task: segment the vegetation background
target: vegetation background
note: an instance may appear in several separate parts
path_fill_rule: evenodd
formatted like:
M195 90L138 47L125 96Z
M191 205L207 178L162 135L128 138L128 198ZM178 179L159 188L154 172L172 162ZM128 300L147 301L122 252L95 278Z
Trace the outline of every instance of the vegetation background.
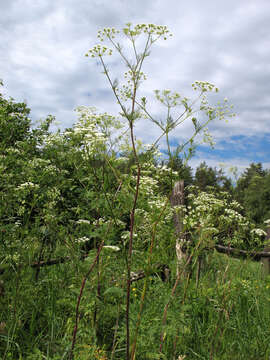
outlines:
M213 144L206 127L209 121L222 120L233 115L227 102L214 106L208 101L207 93L219 91L214 85L204 82L194 82L195 99L189 99L169 90L156 90L154 94L157 102L166 110L164 119L157 119L152 116L146 98L140 93L145 75L141 68L156 41L169 38L170 33L167 27L150 24L128 25L121 31L107 28L98 33L100 44L90 49L87 55L99 61L120 109L119 119L107 113L100 114L95 108L78 107L78 121L72 128L52 133L49 128L54 119L51 115L34 128L29 117L30 112L25 103L19 103L0 94L0 200L0 278L0 352L2 359L254 359L268 359L270 355L270 306L270 277L263 274L261 266L250 259L240 260L216 253L215 244L231 246L248 251L258 251L264 248L266 231L270 216L270 172L253 162L234 183L223 171L210 167L204 162L194 172L187 163L196 149L196 137L203 133L204 140ZM136 123L146 120L159 127L161 135L154 144L147 145L136 139ZM170 143L170 132L184 121L193 121L194 135L172 150ZM185 261L178 266L175 250L177 237L173 220L176 214L181 216L184 234L187 240ZM106 65L105 55L113 52L118 54L126 69L122 79L113 80ZM175 182L181 179L185 181L185 205L171 207L170 198ZM162 155L157 149L161 137L167 141L167 153ZM114 39L124 35L123 45ZM103 45L106 39L111 47ZM124 46L128 41L127 54Z

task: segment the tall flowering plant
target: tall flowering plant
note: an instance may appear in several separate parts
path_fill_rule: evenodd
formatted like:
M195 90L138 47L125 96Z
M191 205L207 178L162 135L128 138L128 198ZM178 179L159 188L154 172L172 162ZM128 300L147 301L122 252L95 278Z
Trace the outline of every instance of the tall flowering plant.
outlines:
M105 28L99 31L97 37L99 42L87 52L85 56L98 60L103 69L104 74L112 91L114 97L120 109L119 115L126 129L119 138L128 133L126 144L131 144L131 151L135 164L128 175L114 172L120 187L117 197L126 192L126 204L129 208L129 230L121 236L127 249L126 258L127 269L126 274L126 359L135 358L138 331L148 282L146 277L132 346L130 349L130 315L131 273L135 239L140 237L135 230L140 229L144 232L147 227L151 229L150 241L144 237L149 253L147 262L150 267L155 248L157 229L160 223L168 216L168 198L159 198L154 199L155 189L162 180L161 172L169 176L169 188L172 189L174 175L172 170L160 169L158 179L147 174L153 165L144 166L141 155L140 145L135 136L135 124L142 119L146 119L159 128L160 136L153 141L146 153L150 152L157 148L161 139L165 138L169 159L173 162L173 154L170 144L170 133L188 120L192 122L194 129L193 135L185 142L177 146L176 156L187 147L187 158L193 155L194 142L197 134L204 133L204 141L213 145L213 141L207 129L207 124L215 119L223 119L227 116L232 116L231 111L226 99L223 104L213 107L208 101L206 93L219 91L212 83L197 81L192 85L193 89L197 94L194 99L190 99L170 90L154 90L155 99L161 106L166 108L166 115L164 119L159 119L149 108L148 101L142 90L142 83L148 78L143 70L144 61L149 57L152 46L159 40L168 40L172 35L166 26L151 24L139 24L134 26L129 22L122 30L112 28ZM117 54L125 68L122 79L113 79L105 58ZM75 326L72 347L71 356L75 345L77 328ZM98 137L102 141L101 136L90 135L92 141ZM145 207L140 205L143 198L147 200ZM85 132L85 125L75 131ZM203 114L199 121L199 114ZM88 138L87 132L84 138ZM91 128L92 133L95 128ZM117 201L115 196L113 201ZM145 225L140 227L140 223Z

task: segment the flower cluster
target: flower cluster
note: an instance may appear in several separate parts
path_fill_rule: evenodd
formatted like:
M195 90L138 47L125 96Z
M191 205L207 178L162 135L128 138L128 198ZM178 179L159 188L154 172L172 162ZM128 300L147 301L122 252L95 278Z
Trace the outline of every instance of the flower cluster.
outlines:
M112 55L113 50L105 46L100 46L102 45L98 44L93 47L94 48L89 49L89 50L85 55L86 57L90 57L89 56L93 58L97 57L101 57L105 55Z
M173 92L170 90L165 90L161 91L159 90L154 90L155 96L158 101L165 105L170 107L174 107L179 105L183 103L183 101L181 98L180 94L177 92ZM186 98L183 100L186 102L189 100Z
M84 219L80 219L75 222L78 224L88 224L88 225L92 223L88 220Z
M95 108L91 107L85 107L81 106L76 109L79 115L79 118L77 122L74 127L74 134L79 136L88 154L94 154L100 146L105 145L106 139L105 134L101 131L100 126L102 123L102 117L109 117L114 118L106 113L104 114L97 114Z
M121 238L123 241L127 241L130 237L130 231L125 231L123 232L122 233ZM137 238L138 237L137 233L134 233L133 231L133 238Z
M104 28L103 30L99 30L98 33L97 37L100 41L104 41L105 36L106 37L112 39L114 39L116 35L120 33L120 31L116 29L114 27L112 28Z
M157 180L156 180L149 176L141 176L140 181L140 190L144 192L149 195L153 195L155 191L158 188L157 183L158 183Z
M211 133L210 133L208 128L206 126L203 130L203 136L202 143L204 144L208 144L213 148L216 143L215 142L213 139L213 137Z
M147 34L150 38L150 44L154 43L157 39L161 37L165 40L172 35L166 26L150 24L138 24L133 27L131 23L127 23L125 27L122 29L122 33L133 42L139 35L143 34ZM100 42L104 42L105 39L108 39L113 45L116 49L120 50L119 44L116 44L114 41L115 37L121 32L113 27L111 28L104 28L103 30L99 30L97 37ZM101 58L105 55L112 55L112 49L100 44L97 44L86 53L85 56L89 56L93 58L97 57Z
M132 99L133 93L133 89L131 83L132 82L128 82L128 85L124 84L120 87L115 88L115 91L116 93L122 101L126 102L127 101L130 99Z
M266 236L267 234L264 230L257 228L254 229L253 230L252 228L251 233L255 234L259 236Z
M127 81L128 84L133 83L136 81L141 80L147 80L146 74L144 72L140 71L134 71L130 70L126 72L125 71L124 78L128 80Z
M217 92L219 91L217 87L215 85L205 81L195 81L192 85L193 88L196 92L196 90L200 90L202 92L209 92L213 91Z
M202 235L212 235L215 241L221 241L225 243L241 247L249 236L255 244L262 244L262 239L260 238L266 234L262 229L253 229L253 225L239 211L242 206L235 201L232 201L228 194L220 193L218 194L202 192L195 186L190 186L189 189L190 193L188 196L188 200L189 204L184 212L184 217L183 221L186 231L192 234L196 233Z
M80 243L84 243L87 242L91 239L85 236L82 237L78 238L77 237L76 242L82 244Z
M64 138L61 133L57 132L55 133L45 134L43 137L43 141L45 145L50 146L56 145L57 144L61 144L65 142Z
M31 182L25 182L27 183L23 183L19 185L17 189L25 189L25 188L29 189L33 188L32 189L38 188L40 186L37 184L35 184Z
M153 36L154 35L156 35L156 39L152 39L155 41L158 37L163 37L164 40L167 40L168 37L172 36L171 32L168 30L167 26L158 25L152 24L138 24L133 27L131 23L127 23L125 28L123 29L123 33L127 36L133 38L142 34L143 33Z
M168 166L164 165L158 165L157 168L157 176L160 177L158 178L163 177L167 175L168 176L172 176L172 179L175 180L178 178L178 173L175 171L171 170Z

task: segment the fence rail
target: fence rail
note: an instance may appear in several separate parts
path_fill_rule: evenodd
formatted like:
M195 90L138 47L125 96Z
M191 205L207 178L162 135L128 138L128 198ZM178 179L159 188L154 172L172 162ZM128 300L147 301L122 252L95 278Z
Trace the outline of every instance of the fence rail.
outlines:
M254 261L261 261L263 264L264 270L266 274L270 274L270 244L265 247L264 251L257 252L251 251L247 251L235 248L224 246L217 244L214 247L216 251L233 257L250 259ZM182 264L183 264L187 261L188 255L186 250L188 241L183 230L183 213L179 211L174 213L174 221L175 231L177 236L176 245L177 269L177 275ZM175 183L170 200L172 207L179 205L184 205L184 181L182 180ZM18 267L30 266L30 267L38 269L42 267L55 265L72 261L72 257L66 256L68 257L63 257L54 259L50 259L46 261L38 261L28 265L18 265ZM160 267L168 268L166 264L159 264L156 271L165 271ZM145 276L143 270L142 270L137 273L142 275L137 278L135 276L133 282ZM270 243L270 226L267 230L266 238ZM7 268L4 266L0 268L0 275L4 273ZM88 255L87 252L81 255L81 260L85 259ZM204 248L206 251L211 249Z
M260 252L248 251L243 250L235 248L223 246L216 244L215 247L216 251L229 255L233 257L242 258L248 258L254 261L261 261L263 264L264 270L266 274L270 274L270 245L266 246L264 250ZM181 266L181 262L187 259L187 255L185 249L187 240L185 235L183 231L183 214L180 212L175 212L174 217L175 230L177 235L176 248L176 252L178 267ZM184 205L184 180L179 180L181 181L176 182L173 189L171 199L171 204L173 207L179 205ZM267 230L266 240L270 241L270 226ZM210 250L209 248L204 250Z

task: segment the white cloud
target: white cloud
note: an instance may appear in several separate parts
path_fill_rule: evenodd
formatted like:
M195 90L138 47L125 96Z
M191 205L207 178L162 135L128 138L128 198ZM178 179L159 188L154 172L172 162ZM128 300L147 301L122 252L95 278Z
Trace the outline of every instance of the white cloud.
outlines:
M0 0L1 22L0 67L7 93L18 100L26 99L32 111L32 119L44 118L49 113L55 115L62 127L71 126L75 119L74 108L80 105L89 105L98 107L102 111L117 112L118 108L99 67L84 57L85 52L95 43L97 30L105 26L121 27L128 21L135 23L153 22L168 25L174 34L173 38L167 42L157 43L144 67L149 79L142 88L148 96L155 88L170 88L188 96L191 94L191 83L195 80L206 80L214 83L222 90L217 98L227 97L234 104L237 117L226 124L219 122L213 124L210 128L217 139L218 144L223 140L237 135L258 136L269 131L270 98L269 94L270 70L269 58L270 52L270 4L268 0L253 1L245 0L219 2L195 0L191 2L181 2L174 0L165 3L161 0L154 1L117 0L110 2L104 0L82 1L60 0L56 2L44 0L12 0L8 1ZM137 127L137 136L149 142L158 135L158 131L151 127L150 123L142 121ZM185 125L173 134L180 142L191 133L191 125ZM115 77L122 72L120 62L110 59ZM158 106L153 104L153 114L159 114Z

